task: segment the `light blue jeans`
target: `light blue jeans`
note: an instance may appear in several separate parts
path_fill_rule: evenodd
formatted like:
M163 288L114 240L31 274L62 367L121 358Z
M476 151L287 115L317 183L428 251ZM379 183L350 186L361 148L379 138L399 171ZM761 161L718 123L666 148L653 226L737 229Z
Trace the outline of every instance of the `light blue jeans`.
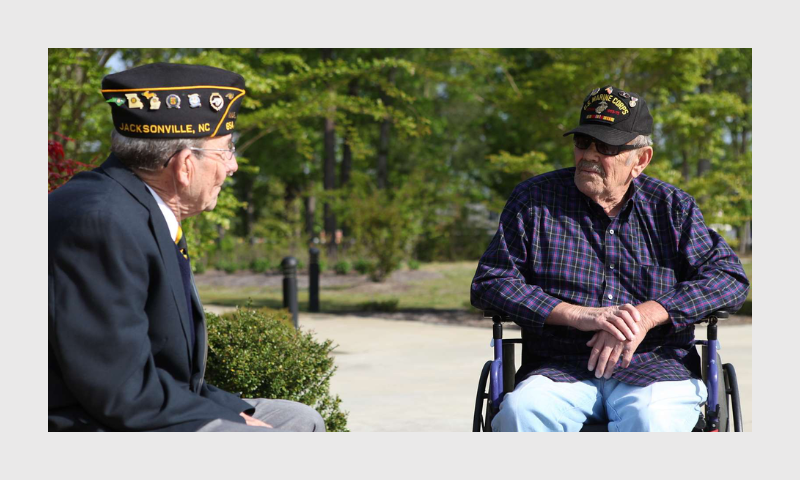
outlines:
M588 420L594 423L608 422L608 430L629 432L652 431L691 431L697 422L701 409L701 404L706 401L707 390L701 379L657 382L645 387L630 386L613 379L593 379L575 383L555 382L543 376L534 375L521 382L513 392L506 394L498 412L492 422L492 430L497 431L579 431Z

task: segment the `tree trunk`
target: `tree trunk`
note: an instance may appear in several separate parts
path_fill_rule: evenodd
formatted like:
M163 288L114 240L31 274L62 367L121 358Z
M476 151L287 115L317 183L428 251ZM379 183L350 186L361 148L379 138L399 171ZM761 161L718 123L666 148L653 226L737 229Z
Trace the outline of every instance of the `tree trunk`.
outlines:
M739 246L738 251L738 255L742 256L746 255L749 251L749 244L751 228L751 221L746 221L743 225L738 228Z
M255 223L255 201L253 191L254 180L248 175L242 175L237 180L241 182L241 186L246 204L244 222L244 231L245 237L249 239L249 242L252 246L255 242L255 238L253 235L253 227Z
M314 229L314 221L316 213L316 199L314 195L310 195L304 199L305 221L305 228L308 238L312 240L316 237L316 233Z
M336 164L335 151L335 105L331 104L328 108L324 122L324 158L323 171L324 175L323 184L325 192L336 188L335 171ZM335 261L337 253L337 246L335 242L336 234L336 218L330 203L326 201L324 205L324 227L326 234L326 239L328 254L330 259ZM333 49L322 49L322 55L323 61L333 59ZM334 86L329 86L328 91L332 103L336 94Z
M683 161L682 166L682 175L684 181L689 181L691 178L691 167L688 153L685 150L682 154Z
M343 151L340 175L340 187L344 187L349 183L352 169L352 148L350 144L351 139L346 134L343 144ZM355 97L358 96L358 86L357 79L353 79L349 84L348 89L348 95ZM348 238L351 232L348 224L344 223L341 226L343 238ZM346 246L343 242L342 247Z
M335 138L334 121L331 117L324 120L325 137L324 180L324 186L325 192L336 189L335 174ZM329 202L326 201L324 205L324 227L326 234L326 241L328 245L328 251L329 257L335 259L337 246L335 242L336 232L336 217Z
M343 187L349 183L352 167L352 151L349 137L345 136L344 140L342 161L340 173L340 186ZM353 79L349 84L348 89L348 95L353 97L358 96L358 88L357 79Z
M296 185L291 185L291 184L286 187L283 198L284 202L285 220L293 226L289 244L289 255L296 256L299 244L301 243L301 233L296 219L300 216L298 210L299 206L297 200L300 193Z
M379 189L385 189L388 185L388 158L390 133L392 122L391 117L387 116L381 124L380 131L378 154L377 163L377 183ZM382 103L389 108L393 103L392 98L387 95L384 91L381 95ZM388 79L389 83L394 86L397 68L394 67L389 70Z
M698 163L697 170L697 176L702 177L711 170L711 159L700 159Z

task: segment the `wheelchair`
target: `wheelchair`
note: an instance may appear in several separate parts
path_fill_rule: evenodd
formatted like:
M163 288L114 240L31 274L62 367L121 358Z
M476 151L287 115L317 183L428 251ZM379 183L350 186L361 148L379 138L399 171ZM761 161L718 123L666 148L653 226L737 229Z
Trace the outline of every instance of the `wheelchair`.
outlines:
M695 346L701 347L702 377L708 391L708 397L697 423L692 432L729 432L733 420L733 431L742 432L741 405L737 378L733 364L722 364L719 353L720 345L717 335L717 322L729 318L729 311L718 310L697 323L708 323L706 340L695 340ZM492 345L494 349L494 360L485 362L480 375L476 398L473 421L473 432L492 432L491 425L506 392L513 391L515 384L515 344L520 344L524 347L525 330L521 338L503 339L503 324L511 321L501 314L490 311L484 311L484 318L491 318L494 323ZM593 432L608 431L608 424L585 424L580 432ZM526 356L523 348L523 364Z

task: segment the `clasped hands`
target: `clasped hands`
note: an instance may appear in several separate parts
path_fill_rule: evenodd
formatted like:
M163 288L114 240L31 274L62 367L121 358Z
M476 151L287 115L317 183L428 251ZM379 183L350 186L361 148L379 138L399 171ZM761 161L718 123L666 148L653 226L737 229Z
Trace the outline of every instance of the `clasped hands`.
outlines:
M611 377L621 356L622 360L620 364L620 368L627 368L630 364L634 353L653 324L638 309L629 303L617 306L605 307L574 307L571 325L580 330L596 332L586 345L592 348L587 367L590 371L594 371L596 379L603 377L607 379Z

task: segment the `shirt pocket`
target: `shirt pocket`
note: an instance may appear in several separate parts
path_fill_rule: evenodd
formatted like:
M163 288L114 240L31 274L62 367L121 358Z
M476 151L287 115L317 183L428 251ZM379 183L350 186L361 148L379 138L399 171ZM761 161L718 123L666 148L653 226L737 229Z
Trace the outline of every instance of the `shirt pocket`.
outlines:
M638 282L641 289L639 293L643 296L643 301L654 300L673 289L677 281L674 269L656 265L638 265L636 270L638 273Z
M634 262L623 262L620 266L620 270L621 274L619 278L621 287L631 295L636 302L643 302L655 299L670 291L676 283L676 275L674 270L667 267L656 265L646 265Z

